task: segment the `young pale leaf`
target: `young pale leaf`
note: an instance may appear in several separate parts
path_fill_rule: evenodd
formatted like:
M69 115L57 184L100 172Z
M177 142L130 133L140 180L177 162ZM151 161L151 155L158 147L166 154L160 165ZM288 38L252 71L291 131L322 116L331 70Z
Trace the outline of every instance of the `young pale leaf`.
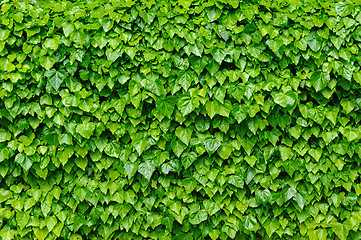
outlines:
M228 144L224 144L226 145L222 145L217 151L217 152L222 159L228 159L231 154L233 150L233 149L232 145Z
M60 36L56 35L51 38L47 38L43 44L44 47L47 48L54 50L58 49L59 41L60 40Z
M87 158L76 158L75 161L76 165L80 168L85 171L86 165L87 167L88 162Z
M44 67L46 70L50 70L56 62L56 58L53 56L41 56L39 60L40 65Z
M11 138L11 134L4 129L0 129L0 142L4 142L10 140Z

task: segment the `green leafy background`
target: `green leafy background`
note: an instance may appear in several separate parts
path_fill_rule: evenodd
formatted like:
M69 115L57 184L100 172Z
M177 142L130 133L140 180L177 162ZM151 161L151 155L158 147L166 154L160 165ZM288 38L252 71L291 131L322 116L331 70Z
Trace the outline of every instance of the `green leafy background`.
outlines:
M360 165L361 161L360 87L361 8L350 1L341 2L323 1L302 1L170 0L128 0L56 2L1 1L0 22L0 234L2 239L285 239L360 239L361 205Z

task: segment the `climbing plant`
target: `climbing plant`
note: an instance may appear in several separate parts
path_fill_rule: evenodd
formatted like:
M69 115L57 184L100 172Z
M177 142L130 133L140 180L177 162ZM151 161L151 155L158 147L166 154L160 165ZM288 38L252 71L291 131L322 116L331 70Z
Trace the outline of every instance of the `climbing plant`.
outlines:
M0 14L0 238L5 239L294 239L361 239L361 205L360 165L361 161L361 94L360 48L361 44L361 7L353 1L193 0L21 1L2 0Z

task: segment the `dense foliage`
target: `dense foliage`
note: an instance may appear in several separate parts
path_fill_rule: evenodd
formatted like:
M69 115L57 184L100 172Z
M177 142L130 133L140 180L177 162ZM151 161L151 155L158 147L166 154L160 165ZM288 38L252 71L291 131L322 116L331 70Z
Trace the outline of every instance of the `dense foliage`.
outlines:
M128 0L56 2L2 0L0 16L0 236L4 239L261 239L361 239L361 202L360 165L361 161L360 88L361 8L348 2L316 1L294 1L180 0L148 0L136 1Z

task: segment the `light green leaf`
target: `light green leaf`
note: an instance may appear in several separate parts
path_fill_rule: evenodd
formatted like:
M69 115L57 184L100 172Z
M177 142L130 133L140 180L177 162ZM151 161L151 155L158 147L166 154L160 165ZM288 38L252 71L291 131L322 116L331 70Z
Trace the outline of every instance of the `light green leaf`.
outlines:
M209 215L210 216L214 215L216 213L220 210L220 205L212 200L213 199L207 199L203 201L203 204L206 211Z
M315 33L317 32L312 32L308 35L307 42L308 46L314 51L316 52L320 50L322 45L322 41L321 37L320 37Z
M51 38L48 38L44 41L43 46L43 47L48 48L54 50L58 49L58 48L60 37L59 35L56 35Z
M322 155L322 150L320 149L310 149L308 153L318 162L320 159Z
M275 219L268 219L264 224L265 229L266 229L267 234L271 239L272 234L281 227L279 222Z
M71 23L65 22L62 24L63 30L65 37L69 37L70 35L74 30L74 25Z
M75 162L78 167L85 171L86 165L87 167L88 162L87 158L81 158L79 157L75 159Z
M0 142L4 142L10 140L11 138L11 134L4 129L0 129Z
M302 127L299 125L295 125L297 126L294 126L290 128L289 127L289 131L290 135L296 139L300 139L299 138L301 134Z
M245 120L249 113L249 107L247 105L241 104L233 104L232 107L232 109L230 113L237 121L239 123L240 123L244 120Z
M228 183L232 184L233 185L238 188L242 188L244 187L244 183L243 179L239 176L235 175L231 175L229 178Z
M177 214L178 216L180 213L182 205L181 202L177 201L174 201L170 206L170 210L171 210Z
M180 157L182 153L185 149L187 146L183 143L181 141L173 140L171 143L171 147L173 152L174 152L177 157Z
M348 230L346 226L344 226L344 224L337 222L336 222L331 225L332 229L332 230L340 240L346 240L349 234L349 228Z
M310 80L313 87L315 88L316 92L318 92L327 87L330 81L330 76L327 72L319 71L315 71L311 76Z
M213 119L216 114L220 112L220 104L216 104L218 103L215 101L208 101L206 104L206 111L208 115L211 118L209 119Z
M190 55L189 61L192 67L197 74L200 75L203 71L207 65L208 63L208 57L206 56L201 57L197 57L192 55L191 57Z
M307 203L306 199L303 197L302 196L300 193L297 193L295 197L295 200L300 208L303 209L304 207Z
M136 133L132 138L132 142L133 146L136 150L138 152L139 156L141 155L148 145L148 141L147 134L145 133Z
M39 240L44 240L48 234L49 233L47 229L48 228L41 228L43 229L37 228L35 228L34 231L35 237Z
M0 232L0 234L2 238L2 240L10 240L14 239L15 234L14 230L6 228L5 226Z
M334 5L336 13L340 16L343 17L351 13L351 5L350 7L349 3L345 2L338 2Z
M346 113L347 114L349 114L356 106L356 104L352 101L346 99L342 99L340 103L342 107Z
M199 102L200 101L196 98L191 97L189 93L188 92L182 96L179 100L177 106L180 111L184 116L189 114L190 113L196 108L200 105Z
M193 45L192 52L194 54L197 56L202 57L203 49L204 51L204 46L201 41L195 41L195 44Z
M214 47L211 52L212 55L215 60L220 64L221 64L224 59L226 55L226 53L223 49L216 47Z
M259 202L263 204L270 203L272 200L272 195L269 189L266 189L262 190L257 190L255 196L256 194L256 197L258 201Z
M211 155L218 150L221 145L222 141L217 138L212 136L213 137L207 137L203 142L204 145L209 156Z
M87 123L85 124L79 124L76 128L76 132L78 133L85 138L88 139L91 137L95 129L95 124L93 123Z
M246 218L244 224L245 229L249 230L250 231L256 231L259 227L259 223L258 225L257 219L250 215L248 215L244 218Z
M206 220L208 217L207 211L203 209L199 210L191 211L189 213L189 222L193 225L197 225Z
M189 128L184 128L180 126L175 130L175 135L184 143L187 145L188 145L191 138L191 137L193 130Z
M233 149L232 145L228 144L224 144L226 145L222 145L217 151L217 152L222 159L228 159L231 154L233 150Z
M275 94L273 98L274 98L275 103L279 104L281 106L287 108L285 107L290 107L294 105L296 103L297 99L297 94L292 91L289 91L285 93L279 93Z
M185 169L189 168L192 164L197 158L197 154L194 152L186 152L182 154L181 162Z
M66 78L65 72L63 71L59 71L51 70L47 72L46 71L45 76L47 76L49 80L48 80L51 86L57 91L58 91L61 85L64 81Z
M45 68L46 70L50 70L56 62L56 58L53 56L41 56L39 60L41 66Z
M145 88L147 90L158 96L161 96L164 92L165 90L163 85L160 79L155 79L154 81L150 79L151 80L148 80L146 85Z
M149 181L152 175L155 170L156 169L154 164L152 160L146 160L146 161L139 164L139 167L138 172L140 173Z
M329 131L323 131L321 134L321 136L326 143L327 144L328 144L332 141L337 137L338 137L338 133L336 131L332 131L328 132Z
M245 156L245 158L244 158L247 163L252 167L254 167L254 166L257 161L257 160L256 156Z
M287 201L296 197L297 193L298 194L296 189L291 187L289 187L287 191L285 193L285 201Z
M9 37L10 31L6 29L7 30L1 29L0 30L0 41L4 41Z
M187 91L191 85L193 81L194 82L196 77L195 73L192 71L186 70L188 71L185 71L181 74L178 76L177 80L177 84L181 85L184 90Z
M130 179L135 175L138 170L138 165L135 163L133 163L129 161L127 161L124 165L124 167L126 174L128 178L129 179Z

